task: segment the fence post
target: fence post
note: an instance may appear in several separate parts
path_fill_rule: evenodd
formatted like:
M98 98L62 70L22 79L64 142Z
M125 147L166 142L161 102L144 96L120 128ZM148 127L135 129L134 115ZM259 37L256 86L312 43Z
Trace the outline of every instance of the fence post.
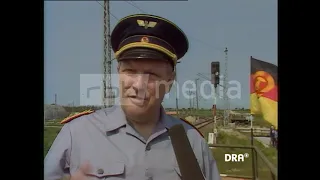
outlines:
M255 174L258 179L259 177L259 173L258 169L259 171L258 162L258 156L256 151L254 151L255 153L255 168L256 166L255 170Z
M254 145L254 141L253 137L254 139L253 133L253 129L251 126L251 143L252 149L251 147L252 153L252 172L253 180L256 180L256 173L255 158L255 151L253 147Z
M275 175L271 172L270 171L272 179L272 180L276 180Z

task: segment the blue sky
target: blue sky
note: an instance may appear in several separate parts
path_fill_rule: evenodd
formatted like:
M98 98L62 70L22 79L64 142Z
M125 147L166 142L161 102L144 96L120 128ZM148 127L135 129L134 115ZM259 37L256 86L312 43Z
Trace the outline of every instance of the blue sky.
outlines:
M141 13L147 13L162 16L176 23L188 36L190 45L189 50L177 68L178 81L181 86L184 81L198 79L198 72L210 77L210 62L215 61L220 61L221 74L225 70L224 62L225 57L224 48L228 47L228 79L240 82L241 86L241 98L231 100L231 108L240 107L249 108L249 60L251 56L277 65L277 0L264 1L242 0L191 0L187 1L110 1L111 19L111 30L119 19L130 14ZM57 103L65 105L73 102L79 106L82 95L80 88L80 74L101 74L103 57L103 9L97 1L45 1L44 30L45 74L44 91L44 100L46 104L54 102L54 95L57 94ZM173 88L168 99L163 102L165 107L175 107L175 89ZM199 97L199 108L210 108L215 100L211 99L206 99ZM189 100L183 97L179 91L179 107L189 107ZM217 103L219 108L225 107L225 102L218 97ZM116 73L116 64L114 60L112 72ZM205 93L210 93L206 87ZM201 78L199 83L205 80Z

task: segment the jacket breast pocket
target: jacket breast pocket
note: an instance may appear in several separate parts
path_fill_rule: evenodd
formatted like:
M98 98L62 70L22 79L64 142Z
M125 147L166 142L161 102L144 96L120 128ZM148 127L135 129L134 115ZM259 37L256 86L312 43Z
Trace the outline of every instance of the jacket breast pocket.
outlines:
M104 163L93 163L92 166L91 172L88 174L90 178L90 180L117 180L124 179L125 177L125 164L123 163L118 162L114 163L110 162L106 162Z
M178 180L182 180L182 175L179 167L177 165L173 167L175 168L174 169L178 177L179 177ZM202 171L201 169L202 178L203 177L205 177Z

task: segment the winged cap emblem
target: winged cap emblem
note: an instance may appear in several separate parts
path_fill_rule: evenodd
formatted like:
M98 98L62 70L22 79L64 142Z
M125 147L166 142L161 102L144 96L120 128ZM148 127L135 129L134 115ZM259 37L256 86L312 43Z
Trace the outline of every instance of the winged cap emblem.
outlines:
M144 27L145 29L150 28L152 28L156 26L157 22L142 20L137 20L138 25Z

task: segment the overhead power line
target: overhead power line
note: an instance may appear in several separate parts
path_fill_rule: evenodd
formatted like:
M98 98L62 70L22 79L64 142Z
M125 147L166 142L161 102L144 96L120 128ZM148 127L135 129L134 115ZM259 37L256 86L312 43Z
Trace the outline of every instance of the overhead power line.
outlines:
M224 48L222 47L217 47L210 44L201 40L190 35L189 36L190 38L194 40L203 45L205 45L205 47L210 47L210 48L212 51L211 47L212 48L218 51L223 52L224 52ZM148 13L145 11L141 8L133 1L124 1L128 4L132 6L138 10L142 13Z

